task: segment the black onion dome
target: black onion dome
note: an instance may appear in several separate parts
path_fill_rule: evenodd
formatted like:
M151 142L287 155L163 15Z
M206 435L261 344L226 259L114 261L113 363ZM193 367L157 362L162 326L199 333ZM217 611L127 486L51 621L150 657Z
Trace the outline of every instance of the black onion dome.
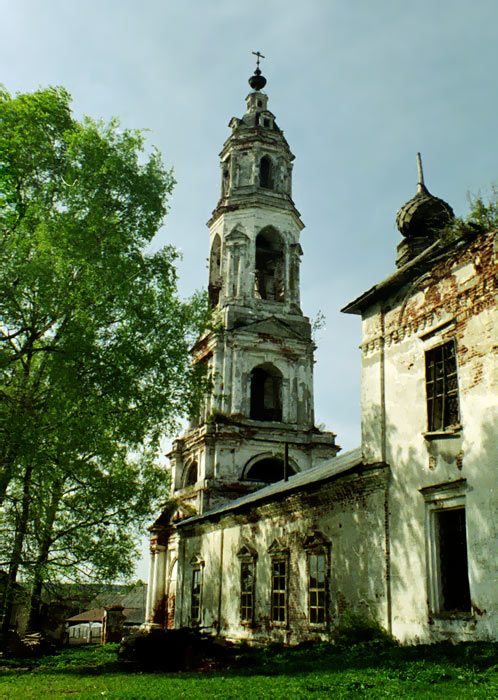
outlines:
M258 91L262 89L266 85L267 81L265 77L261 75L261 70L257 67L254 73L248 80L249 84L253 90Z
M450 205L443 200L432 195L424 185L420 154L418 154L419 180L417 194L400 208L396 217L396 225L402 235L409 238L416 237L423 237L442 229L454 218L454 213Z

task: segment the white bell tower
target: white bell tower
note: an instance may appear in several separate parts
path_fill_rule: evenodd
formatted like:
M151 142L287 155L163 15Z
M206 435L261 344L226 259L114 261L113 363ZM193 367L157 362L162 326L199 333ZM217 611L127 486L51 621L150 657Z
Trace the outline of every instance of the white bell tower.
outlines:
M205 401L202 411L182 438L175 440L171 456L174 495L200 513L257 488L307 469L335 455L338 450L332 433L323 433L314 427L313 390L313 345L309 319L303 315L300 306L299 271L302 252L299 240L303 224L292 199L292 171L294 157L284 136L268 106L268 96L261 91L267 82L260 72L259 64L249 82L253 91L246 98L247 110L242 118L233 118L230 122L231 133L221 152L221 192L219 201L208 223L210 234L209 272L209 299L218 317L219 327L200 338L193 349L195 361L205 363L212 378L213 392Z

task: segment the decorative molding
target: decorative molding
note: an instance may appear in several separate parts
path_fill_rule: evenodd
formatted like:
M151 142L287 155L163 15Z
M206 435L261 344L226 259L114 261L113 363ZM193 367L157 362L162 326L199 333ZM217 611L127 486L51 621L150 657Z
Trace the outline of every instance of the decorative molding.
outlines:
M360 345L363 354L368 355L380 350L383 342L387 348L415 335L419 335L434 329L434 326L440 326L447 321L462 322L488 308L493 308L496 302L494 293L498 288L498 282L495 276L491 276L484 279L477 285L469 290L464 290L447 301L437 306L430 311L419 315L407 323L402 324L385 334L385 336L379 335ZM451 317L445 318L448 314Z

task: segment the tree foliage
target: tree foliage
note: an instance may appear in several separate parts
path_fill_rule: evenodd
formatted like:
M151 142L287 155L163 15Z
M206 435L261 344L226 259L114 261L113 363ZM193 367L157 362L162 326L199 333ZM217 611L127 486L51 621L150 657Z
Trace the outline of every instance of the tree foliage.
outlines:
M475 235L480 233L498 230L498 185L493 183L490 187L489 196L486 198L480 194L476 196L470 195L468 196L470 207L469 213L464 217L455 217L442 232L442 236L444 240L451 241L466 235Z
M155 461L161 435L175 428L177 418L193 409L203 386L189 360L188 347L206 319L206 305L201 294L187 302L178 299L176 284L175 251L170 245L156 252L146 252L166 213L166 199L174 184L172 172L165 169L157 151L146 153L142 133L121 128L115 119L106 124L86 118L79 122L72 116L69 94L60 87L12 97L5 91L0 91L0 500L3 504L1 565L8 566L11 583L21 572L35 583L59 572L73 576L96 573L109 578L129 571L137 528L166 493L165 477Z

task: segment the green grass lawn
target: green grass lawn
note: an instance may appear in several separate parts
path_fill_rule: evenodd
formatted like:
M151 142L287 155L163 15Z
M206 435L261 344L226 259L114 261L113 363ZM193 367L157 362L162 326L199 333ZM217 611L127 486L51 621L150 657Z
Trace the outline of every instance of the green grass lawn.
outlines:
M428 647L389 647L372 643L341 649L325 644L310 645L296 648L273 647L255 650L243 650L236 665L219 671L169 673L128 671L121 669L116 659L116 645L67 649L57 655L44 657L36 662L0 660L0 698L163 698L167 700L205 698L231 698L257 700L261 698L390 698L466 698L498 698L496 647L490 644L435 645Z

